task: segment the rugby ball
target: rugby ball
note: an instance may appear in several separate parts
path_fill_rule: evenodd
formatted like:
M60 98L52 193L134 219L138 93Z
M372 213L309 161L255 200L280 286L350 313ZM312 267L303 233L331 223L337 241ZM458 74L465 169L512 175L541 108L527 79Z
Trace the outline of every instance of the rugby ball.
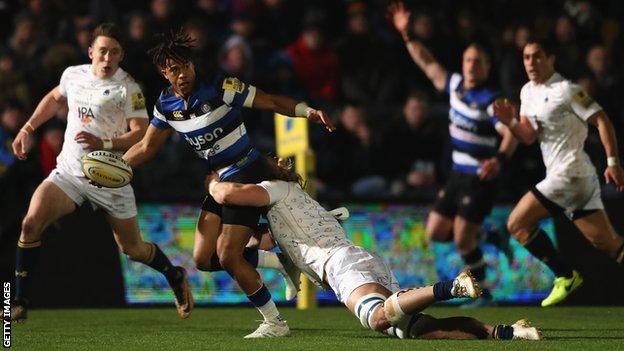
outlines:
M109 188L119 188L129 184L133 176L133 172L130 166L118 155L109 151L100 150L91 152L82 157L82 170L86 177L99 185Z

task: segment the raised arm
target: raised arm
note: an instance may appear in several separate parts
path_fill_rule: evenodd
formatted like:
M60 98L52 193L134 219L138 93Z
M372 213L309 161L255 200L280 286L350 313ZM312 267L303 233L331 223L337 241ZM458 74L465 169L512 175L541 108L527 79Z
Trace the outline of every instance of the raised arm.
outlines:
M419 41L410 39L408 33L409 20L411 12L407 10L402 2L390 4L388 9L395 29L401 34L410 55L413 60L431 81L437 90L443 91L445 87L448 75L447 70L436 60L428 49Z
M171 133L171 129L161 129L150 124L143 138L137 143L130 147L123 157L123 158L131 167L135 167L153 158L165 142Z
M55 115L66 102L66 98L61 94L59 86L57 86L44 96L44 98L40 101L32 115L19 132L12 144L12 148L15 155L22 160L26 159L26 155L31 147L31 139L29 138L29 134L33 133L36 129Z
M618 191L624 191L624 172L620 164L617 146L617 139L613 125L605 112L601 110L590 117L587 121L591 124L596 126L599 132L600 138L605 150L607 158L607 167L605 170L604 175L606 183L614 183Z
M308 118L310 120L324 125L328 131L332 131L336 129L329 118L324 111L314 109L301 102L299 103L293 99L285 96L268 94L257 88L252 107L254 108L273 111L288 116Z
M270 200L268 192L261 186L254 184L242 184L230 182L218 182L218 174L214 173L206 178L205 186L217 203L224 205L247 206L262 207L270 204Z
M526 116L520 116L520 122L516 118L516 109L510 101L506 99L498 99L493 104L494 114L513 134L518 140L524 144L529 145L536 141L538 134L536 130L535 130Z

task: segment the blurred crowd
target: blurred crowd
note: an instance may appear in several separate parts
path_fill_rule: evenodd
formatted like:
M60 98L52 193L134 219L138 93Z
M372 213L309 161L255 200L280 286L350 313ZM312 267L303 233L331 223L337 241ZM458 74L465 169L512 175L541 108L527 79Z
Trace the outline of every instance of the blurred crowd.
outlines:
M66 113L60 113L38 131L36 145L28 161L15 161L9 143L43 96L58 83L62 72L69 65L88 63L89 33L96 24L111 21L120 24L127 34L125 57L120 65L140 83L146 96L149 110L165 84L146 53L154 42L155 34L183 27L196 42L196 65L201 71L233 75L270 93L287 95L329 112L339 128L332 135L313 125L310 141L317 157L318 194L330 198L432 199L450 168L450 147L448 139L448 96L436 93L429 81L411 60L400 37L386 17L387 0L153 0L133 1L111 0L0 0L0 196L23 197L52 169L62 143ZM624 64L624 8L619 1L539 0L427 0L406 2L412 10L411 34L427 45L437 59L451 71L460 71L462 50L471 42L480 42L491 55L493 66L489 83L502 91L503 95L517 102L520 88L527 81L522 62L522 47L531 38L551 40L556 53L556 70L582 85L605 109L619 132L624 128L624 105L618 101L624 91L621 68ZM155 160L137 171L135 186L139 200L180 201L199 199L203 194L202 181L207 170L182 139L174 135ZM537 144L530 147L520 146L499 179L499 201L511 201L543 177L543 166ZM246 110L244 119L255 145L266 154L274 153L274 128L271 114ZM593 131L586 146L600 173L605 167L605 157L597 133ZM624 135L617 135L623 146Z

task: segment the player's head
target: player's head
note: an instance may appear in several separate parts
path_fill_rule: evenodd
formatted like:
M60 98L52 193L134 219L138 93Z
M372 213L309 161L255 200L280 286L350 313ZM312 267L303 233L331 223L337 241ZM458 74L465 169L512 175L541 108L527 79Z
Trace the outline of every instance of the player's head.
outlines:
M269 174L267 178L273 180L280 180L288 182L295 182L299 183L304 188L304 183L302 177L296 172L294 164L290 159L284 158L277 158L277 159L266 157L269 170Z
M547 44L535 41L529 41L525 46L523 50L523 61L526 72L530 80L536 83L542 83L548 80L555 72L554 64L555 62L555 56Z
M161 73L170 83L177 94L185 96L191 93L195 83L196 73L192 58L193 41L189 35L182 30L162 35L159 43L147 52L152 56L153 62L157 67Z
M92 68L93 72L97 77L104 78L109 78L113 76L119 67L119 63L123 58L124 51L122 45L122 33L118 27L112 23L104 23L97 26L92 33L90 45L88 49L88 54L92 61Z
M490 67L490 59L485 49L480 44L472 43L464 50L462 62L462 71L464 79L469 88L485 82L488 78Z

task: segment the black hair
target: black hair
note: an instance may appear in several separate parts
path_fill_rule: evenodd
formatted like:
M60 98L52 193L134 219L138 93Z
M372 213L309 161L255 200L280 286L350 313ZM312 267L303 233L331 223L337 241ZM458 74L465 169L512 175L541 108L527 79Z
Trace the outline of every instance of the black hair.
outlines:
M159 35L158 44L149 50L148 53L152 58L154 64L161 69L166 67L166 61L169 59L181 63L191 62L193 54L192 50L194 46L193 41L189 35L181 29L181 30L171 32Z
M546 56L550 56L555 55L555 54L552 42L544 40L534 40L530 39L527 43L526 45L534 44L539 45L541 49L545 54Z

